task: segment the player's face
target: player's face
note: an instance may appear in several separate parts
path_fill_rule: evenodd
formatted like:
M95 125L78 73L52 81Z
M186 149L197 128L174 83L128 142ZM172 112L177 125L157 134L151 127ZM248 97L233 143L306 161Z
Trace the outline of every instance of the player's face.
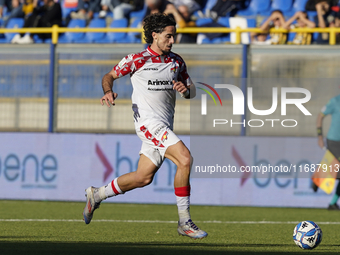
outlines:
M174 26L166 26L162 33L155 33L153 45L154 43L156 47L159 52L157 53L168 54L171 50L172 46L174 42L174 38L175 36L176 30Z

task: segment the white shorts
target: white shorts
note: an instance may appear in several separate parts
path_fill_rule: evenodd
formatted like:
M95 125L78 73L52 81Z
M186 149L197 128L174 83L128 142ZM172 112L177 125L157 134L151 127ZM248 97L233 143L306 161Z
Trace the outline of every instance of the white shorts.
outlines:
M175 144L179 142L180 140L174 132L167 126L162 123L160 123L153 125L136 125L136 132L139 137L142 141L142 145L141 149L139 153L141 155L142 154L149 158L157 167L161 166L164 160L164 155L168 147Z

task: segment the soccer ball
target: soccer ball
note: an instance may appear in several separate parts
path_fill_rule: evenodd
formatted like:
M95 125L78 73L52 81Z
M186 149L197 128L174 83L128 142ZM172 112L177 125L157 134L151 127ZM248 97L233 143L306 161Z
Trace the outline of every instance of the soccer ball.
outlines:
M322 232L320 228L317 224L312 221L302 221L294 228L293 239L297 246L298 246L303 249L313 249L315 248L321 243L322 239Z

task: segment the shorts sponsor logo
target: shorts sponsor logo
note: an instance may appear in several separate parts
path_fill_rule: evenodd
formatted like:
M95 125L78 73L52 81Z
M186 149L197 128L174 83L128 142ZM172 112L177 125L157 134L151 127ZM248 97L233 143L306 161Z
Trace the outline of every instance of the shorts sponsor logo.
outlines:
M166 130L162 136L161 141L164 142L165 142L166 139L167 141L168 137L168 133Z
M160 142L160 141L155 138L148 130L144 125L140 127L140 129L144 134L147 139L152 141L153 142L155 146L160 147L164 147Z
M156 137L161 131L161 130L165 128L165 126L162 126L160 127L156 130L154 134L155 134Z

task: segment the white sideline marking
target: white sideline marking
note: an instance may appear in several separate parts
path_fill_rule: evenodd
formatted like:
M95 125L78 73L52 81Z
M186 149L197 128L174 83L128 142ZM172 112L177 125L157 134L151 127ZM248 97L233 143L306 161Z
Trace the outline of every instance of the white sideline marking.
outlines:
M296 224L300 222L296 221L195 221L195 223L226 224ZM0 219L0 222L83 222L83 220L77 219ZM94 220L91 222L104 222L125 223L172 223L177 223L177 221L171 221L149 220L114 220L104 219L102 220ZM340 225L340 222L317 222L317 224L324 225Z

